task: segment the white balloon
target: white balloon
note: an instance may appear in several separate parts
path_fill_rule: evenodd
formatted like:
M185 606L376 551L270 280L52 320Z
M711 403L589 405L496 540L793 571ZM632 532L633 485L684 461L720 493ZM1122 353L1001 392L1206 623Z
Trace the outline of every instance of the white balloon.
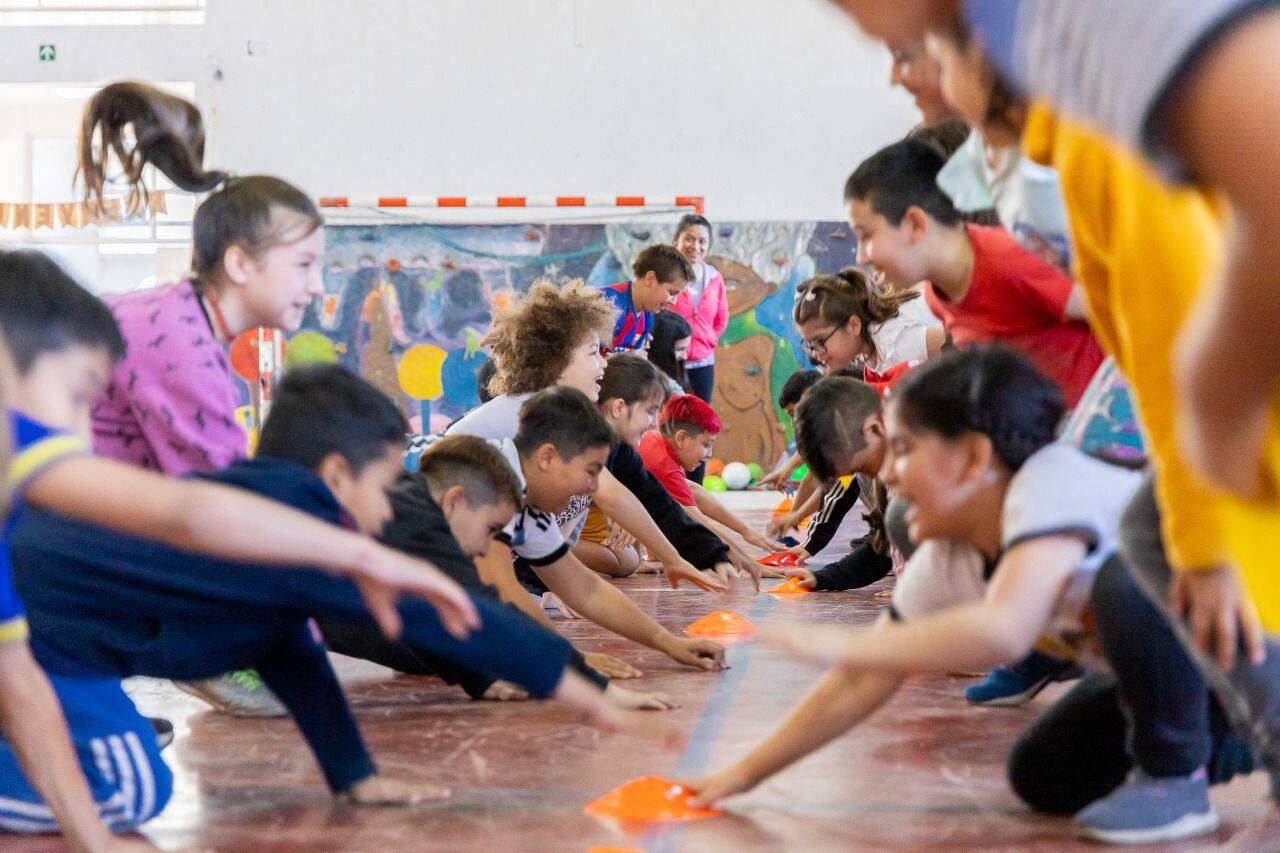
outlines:
M721 476L729 490L740 490L746 488L751 480L751 473L749 468L746 464L739 462L732 462L725 465Z

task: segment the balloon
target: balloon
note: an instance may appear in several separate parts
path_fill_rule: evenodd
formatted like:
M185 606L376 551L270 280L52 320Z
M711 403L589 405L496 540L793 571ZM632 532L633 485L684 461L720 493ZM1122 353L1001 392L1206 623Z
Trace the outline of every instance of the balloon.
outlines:
M285 360L285 365L287 369L316 364L337 364L338 355L333 341L324 335L313 331L303 331L289 339Z
M758 481L764 477L764 469L757 463L753 462L748 464L748 468L750 473L752 482Z
M740 462L733 462L726 465L721 476L727 488L733 490L740 490L746 487L751 481L751 472L747 465Z
M704 476L703 485L708 491L715 492L724 492L728 490L725 482L721 477L714 475Z
M420 400L429 400L439 397L443 392L441 377L441 369L446 357L445 351L437 346L429 344L419 344L412 347L404 353L398 366L398 379L402 390L411 397Z
M259 357L258 328L250 328L236 337L229 348L228 355L234 372L248 383L256 383L259 378Z
M719 476L724 469L725 465L724 461L717 458L712 458L707 461L705 472L706 475Z

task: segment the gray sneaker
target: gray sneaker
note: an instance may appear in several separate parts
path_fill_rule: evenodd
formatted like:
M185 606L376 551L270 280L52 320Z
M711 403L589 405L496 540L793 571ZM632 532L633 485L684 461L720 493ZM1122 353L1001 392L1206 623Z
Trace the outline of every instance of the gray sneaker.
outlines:
M1161 778L1151 777L1135 769L1124 784L1106 797L1091 804L1076 815L1073 822L1074 831L1082 837L1111 844L1128 845L1171 841L1209 833L1217 829L1220 822L1209 801L1207 775L1202 767L1190 776Z
M205 701L219 711L233 716L252 717L280 717L288 715L288 711L279 700L262 682L257 673L252 670L244 670L197 682L174 682L178 688Z

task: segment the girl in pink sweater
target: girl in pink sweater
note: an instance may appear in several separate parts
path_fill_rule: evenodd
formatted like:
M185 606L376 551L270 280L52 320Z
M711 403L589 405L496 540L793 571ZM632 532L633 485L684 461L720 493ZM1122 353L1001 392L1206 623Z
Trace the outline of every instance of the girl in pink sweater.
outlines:
M117 83L104 88L87 104L82 127L80 159L90 204L101 201L106 171L101 152L116 151L132 187L134 204L147 193L140 177L147 163L155 166L181 188L195 192L212 191L198 207L193 220L193 276L178 282L107 298L128 348L93 409L94 444L96 453L172 475L218 470L247 454L246 435L233 416L241 395L225 349L241 332L260 326L296 331L308 306L323 290L324 230L319 210L306 194L281 179L267 176L232 177L203 169L203 129L195 106L143 83ZM284 710L251 674L239 673L222 679L181 686L225 711L253 716L273 715ZM137 144L126 145L124 131L131 125Z
M705 260L711 244L711 224L702 215L690 214L682 217L677 226L674 244L692 265L696 276L679 295L673 309L688 321L692 329L692 337L685 365L691 392L710 405L713 395L715 350L729 319L725 283L722 274Z

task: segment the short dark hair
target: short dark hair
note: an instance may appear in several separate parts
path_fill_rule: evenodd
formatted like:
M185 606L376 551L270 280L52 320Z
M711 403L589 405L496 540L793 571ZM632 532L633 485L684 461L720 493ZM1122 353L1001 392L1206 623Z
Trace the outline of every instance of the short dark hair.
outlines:
M1055 440L1064 409L1063 392L1025 357L1001 346L985 345L954 352L912 370L895 386L894 401L897 416L908 428L935 433L951 440L973 431L987 435L997 456L1010 471L1017 471L1030 456Z
M554 386L532 395L520 408L519 425L514 441L521 458L529 457L542 445L551 444L560 456L566 460L574 458L589 450L603 446L612 448L617 436L596 406L580 391L564 386Z
M125 344L113 315L106 305L74 281L58 264L45 254L32 250L10 251L0 250L0 322L19 375L27 373L42 354L64 350L74 346L105 349L114 363L125 354Z
M868 202L874 210L895 226L899 225L909 208L918 207L944 226L956 226L963 220L949 198L937 185L937 175L946 161L935 145L922 139L908 137L882 149L863 161L847 180L844 191L845 201L856 200Z
M666 244L653 244L641 250L634 261L632 269L634 277L638 279L653 271L660 283L668 283L679 281L691 281L696 277L689 261L673 246Z
M816 383L804 394L797 407L794 421L797 449L809 468L819 480L830 481L849 473L848 462L866 446L862 428L867 419L881 410L880 398L873 387L860 380L844 376L829 376Z
M257 452L259 456L294 460L314 470L330 454L338 452L346 461L356 475L368 464L386 455L390 445L402 445L407 429L407 422L392 400L371 384L344 367L337 365L314 365L291 370L277 386L269 414L261 431Z
M620 399L629 406L639 402L662 398L665 393L665 387L656 367L643 357L630 353L620 353L608 358L600 386L598 398L598 406L612 399Z
M793 405L798 404L805 392L822 378L822 374L816 370L802 370L794 372L786 381L779 394L778 403L779 407L784 408Z
M420 458L419 474L436 500L452 487L460 485L464 489L467 505L472 508L497 504L502 501L510 502L518 511L523 505L523 488L518 477L497 447L478 436L456 434L444 436L430 445Z
M707 229L709 236L713 236L711 223L702 215L695 213L685 214L678 222L675 231L675 237L678 239L688 228L695 227L702 227Z

